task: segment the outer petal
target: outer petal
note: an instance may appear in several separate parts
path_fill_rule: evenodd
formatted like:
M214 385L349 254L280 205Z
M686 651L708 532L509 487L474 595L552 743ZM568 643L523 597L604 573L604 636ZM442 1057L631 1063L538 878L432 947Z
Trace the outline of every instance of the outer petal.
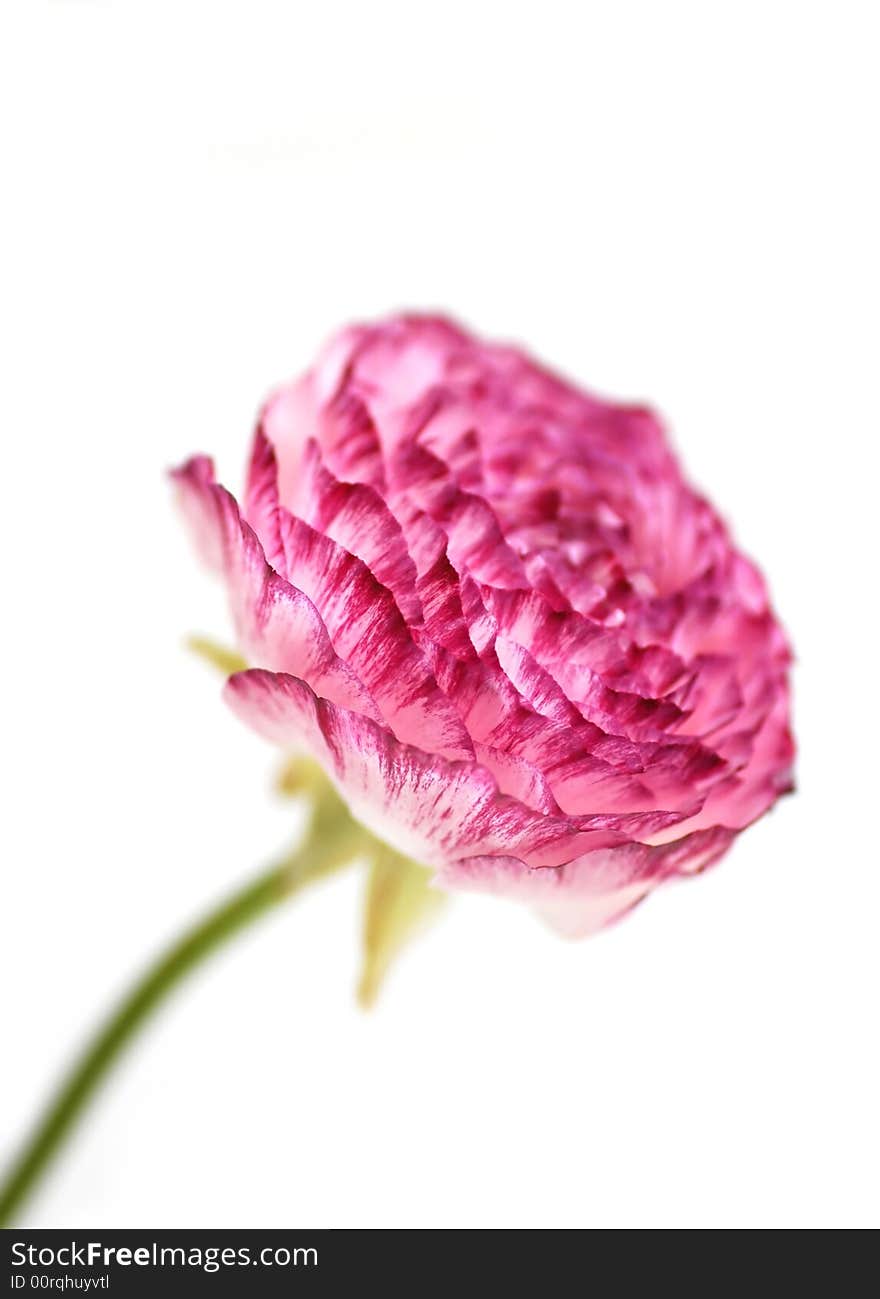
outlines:
M461 859L440 871L437 882L449 888L494 893L532 906L557 932L572 938L584 937L621 918L654 888L673 877L699 873L718 861L733 841L733 831L714 829L690 835L658 848L632 843L592 852L552 870L531 868L517 857L500 856Z
M530 866L556 866L597 849L626 842L636 836L650 836L682 819L680 814L654 813L642 816L623 815L572 817L543 814L500 792L496 779L479 762L453 762L397 741L391 733L362 716L318 697L304 682L292 676L253 670L232 676L226 686L227 697L234 710L263 735L280 746L305 746L333 779L356 816L394 848L427 864L441 866L462 857L511 852Z
M242 519L234 498L214 481L212 461L204 457L196 457L174 473L183 510L204 561L225 578L238 640L249 662L300 676L321 696L379 721L380 713L364 684L334 650L325 625L311 601L270 567L256 535Z

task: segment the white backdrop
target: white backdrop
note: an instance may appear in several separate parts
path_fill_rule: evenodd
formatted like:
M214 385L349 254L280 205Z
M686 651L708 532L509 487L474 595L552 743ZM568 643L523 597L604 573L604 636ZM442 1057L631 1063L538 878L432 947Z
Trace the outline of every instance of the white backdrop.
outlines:
M225 632L221 594L197 568L172 510L163 470L196 449L214 453L228 483L238 485L255 406L270 385L299 371L337 324L404 306L445 308L486 334L515 338L595 389L659 406L694 478L714 497L765 570L795 644L799 793L744 836L716 873L657 895L620 927L584 944L565 944L511 904L464 896L398 966L372 1016L353 1009L362 879L341 877L250 933L184 990L121 1067L24 1220L30 1226L877 1226L877 1088L876 614L878 270L876 8L869 3L603 4L84 3L3 7L3 322L3 802L1 1155L11 1147L75 1043L159 943L271 856L290 835L290 813L270 795L275 756L222 707L217 679L181 649L187 631Z

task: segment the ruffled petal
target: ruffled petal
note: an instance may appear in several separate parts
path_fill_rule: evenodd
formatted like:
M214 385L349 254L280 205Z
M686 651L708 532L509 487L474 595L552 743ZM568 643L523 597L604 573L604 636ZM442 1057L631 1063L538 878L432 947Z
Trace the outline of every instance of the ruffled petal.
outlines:
M650 836L681 819L677 814L658 812L643 815L607 814L574 818L540 813L500 791L496 778L481 763L450 761L398 741L390 731L353 712L318 697L303 681L288 675L252 670L231 677L225 691L233 709L269 740L283 746L305 747L326 771L359 819L396 850L434 867L459 857L512 851L530 866L557 866L587 852L644 835Z
M326 628L316 608L303 593L290 585L268 564L259 541L250 526L242 520L235 499L214 480L212 461L198 456L173 473L183 511L205 563L225 578L238 641L249 662L302 677L322 697L379 721L381 715L367 688L349 665L335 653Z
M532 868L517 857L498 855L464 859L447 864L439 874L437 883L451 889L493 893L531 906L562 936L582 938L622 918L656 887L670 879L700 873L717 862L733 842L734 832L716 829L688 835L662 846L627 843L584 855L556 869Z
M307 594L320 613L335 649L366 684L385 721L400 739L419 744L425 751L455 758L473 756L473 744L458 714L436 683L428 662L414 641L389 589L383 586L360 559L282 508L278 514L287 575L292 584Z

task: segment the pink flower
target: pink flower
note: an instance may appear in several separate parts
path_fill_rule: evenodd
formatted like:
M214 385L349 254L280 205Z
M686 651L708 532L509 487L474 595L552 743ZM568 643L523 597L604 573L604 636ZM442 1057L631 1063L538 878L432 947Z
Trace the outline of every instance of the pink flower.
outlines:
M737 550L713 508L686 483L655 416L646 409L613 404L577 390L512 348L485 344L444 319L408 316L342 331L303 379L274 393L260 413L242 506L215 481L211 461L197 456L174 475L202 552L226 580L241 650L254 667L231 677L225 690L233 709L272 741L313 754L361 821L392 846L433 867L442 886L495 892L528 901L566 934L584 934L616 919L666 879L697 873L719 859L739 832L792 787L786 640L757 569Z

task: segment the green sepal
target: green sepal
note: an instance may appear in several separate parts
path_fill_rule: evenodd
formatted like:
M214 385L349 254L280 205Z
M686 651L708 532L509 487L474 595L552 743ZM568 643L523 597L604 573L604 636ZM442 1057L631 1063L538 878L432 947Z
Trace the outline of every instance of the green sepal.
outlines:
M360 1005L365 1009L373 1005L389 967L407 941L432 918L438 914L446 899L444 894L431 886L431 871L376 840L368 876L364 915L362 965L357 994Z
M247 670L248 666L247 662L238 652L208 638L194 634L187 638L186 647L227 676Z

